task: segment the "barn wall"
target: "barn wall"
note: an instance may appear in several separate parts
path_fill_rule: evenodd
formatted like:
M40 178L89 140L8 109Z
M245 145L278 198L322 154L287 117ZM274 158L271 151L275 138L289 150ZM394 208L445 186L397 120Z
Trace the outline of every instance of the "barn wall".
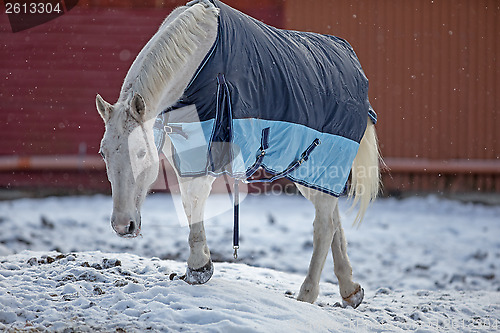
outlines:
M500 52L500 2L496 0L420 0L410 1L388 0L362 0L354 1L322 0L312 1L305 4L299 0L287 0L285 10L286 28L313 31L335 35L347 39L353 46L370 81L370 100L379 116L378 131L381 149L389 167L393 166L392 178L386 174L384 182L387 188L459 190L463 189L500 190L500 130L500 116L498 109L500 102L500 73L497 56ZM426 161L430 163L441 162L441 170L426 172ZM482 160L488 165L494 162L491 172L484 173L477 167Z
M298 0L239 0L228 2L233 6L274 26L332 34L345 38L353 45L370 80L370 99L379 116L378 130L382 152L392 170L384 175L384 185L388 191L423 190L459 191L464 190L499 191L500 119L497 108L500 103L499 72L496 55L500 50L500 2L493 0L421 0L409 1L387 0L361 0L357 1L317 0L305 3ZM134 58L172 8L186 2L175 0L80 0L78 6L60 18L23 32L12 33L6 15L0 14L0 167L0 186L63 184L67 186L110 188L102 167L57 169L46 173L41 170L31 171L27 159L21 159L24 170L15 171L2 159L14 156L27 157L34 155L75 156L98 165L98 145L103 132L103 124L95 110L94 101L97 91L109 102L116 100L123 79Z
M96 159L104 126L95 109L95 97L97 92L111 102L116 101L122 81L135 56L158 27L168 10L95 9L77 8L50 22L22 32L12 33L5 16L0 16L0 47L2 56L0 60L0 156L17 156L26 157L40 155L74 155ZM108 189L109 187L103 168L92 170L33 170L27 165L25 170L4 170L0 175L0 185L11 187L68 187ZM132 20L135 24L125 24Z
M28 30L12 33L7 16L2 11L0 18L0 187L72 187L83 190L88 188L109 190L109 185L100 156L97 154L104 129L103 123L95 108L95 97L98 92L111 103L117 100L122 82L135 57L172 9L187 1L146 1L81 0L75 8L59 18ZM263 0L240 0L232 2L235 7L276 26L283 26L281 1ZM39 155L54 156L53 163L48 163L45 158L41 164ZM61 160L58 156L72 156L69 162L61 166Z

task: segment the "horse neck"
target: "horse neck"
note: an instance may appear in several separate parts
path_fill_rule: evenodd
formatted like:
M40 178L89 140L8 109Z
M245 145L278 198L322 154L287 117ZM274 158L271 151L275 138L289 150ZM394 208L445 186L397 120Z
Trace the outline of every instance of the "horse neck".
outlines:
M168 17L157 32L141 51L132 65L123 84L120 100L125 103L129 102L135 93L139 93L145 100L149 110L153 112L152 117L156 117L159 113L179 100L191 79L216 40L218 27L218 21L217 16L207 10L203 13L198 13L191 16L200 15L197 19L187 23L181 18L188 16L193 7L181 7L181 10L175 11ZM156 56L150 55L156 51Z
M158 100L157 109L158 113L177 102L180 98L201 64L212 47L216 40L217 34L217 26L216 26L208 32L208 36L205 40L201 41L199 45L192 55L188 57L186 64L177 70L170 81L166 83Z

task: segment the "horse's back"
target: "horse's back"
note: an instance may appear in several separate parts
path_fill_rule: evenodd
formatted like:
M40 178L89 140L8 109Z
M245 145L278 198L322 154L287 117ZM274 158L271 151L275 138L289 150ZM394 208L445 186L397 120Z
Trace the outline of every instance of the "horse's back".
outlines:
M288 122L301 124L318 131L343 136L359 143L364 132L369 107L368 98L368 81L351 46L341 38L313 33L279 29L265 24L218 1L214 1L220 9L218 37L213 50L209 54L210 59L201 72L201 77L197 79L198 88L188 90L195 92L199 96L193 96L202 120L214 117L214 96L210 103L206 103L207 97L199 95L199 91L208 85L212 87L219 73L223 73L231 89L232 110L234 119L255 118ZM197 103L196 98L202 101Z

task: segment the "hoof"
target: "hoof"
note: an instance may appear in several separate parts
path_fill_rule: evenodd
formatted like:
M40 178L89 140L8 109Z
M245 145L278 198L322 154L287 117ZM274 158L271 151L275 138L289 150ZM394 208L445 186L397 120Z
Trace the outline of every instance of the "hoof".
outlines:
M185 276L182 277L184 281L188 283L193 285L198 284L203 284L209 281L212 276L214 271L214 267L212 262L210 259L209 262L204 266L198 269L192 269L188 266L187 268Z
M359 286L353 293L343 299L342 304L344 308L348 307L349 306L355 309L361 304L364 297L364 289Z

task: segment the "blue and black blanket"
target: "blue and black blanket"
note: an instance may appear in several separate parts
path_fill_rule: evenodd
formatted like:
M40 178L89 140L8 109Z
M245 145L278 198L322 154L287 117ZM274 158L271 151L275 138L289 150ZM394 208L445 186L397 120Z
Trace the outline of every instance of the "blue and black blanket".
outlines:
M181 176L219 175L226 173L235 178L246 180L260 167L273 175L272 180L284 177L301 184L337 196L343 192L369 116L375 124L377 117L368 100L368 81L351 46L341 38L313 33L277 29L250 17L217 0L213 2L220 10L217 40L187 87L181 99L162 114L156 122L162 126L166 124L173 147L175 167Z

